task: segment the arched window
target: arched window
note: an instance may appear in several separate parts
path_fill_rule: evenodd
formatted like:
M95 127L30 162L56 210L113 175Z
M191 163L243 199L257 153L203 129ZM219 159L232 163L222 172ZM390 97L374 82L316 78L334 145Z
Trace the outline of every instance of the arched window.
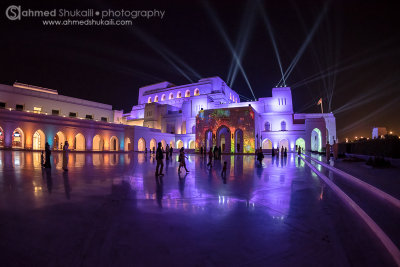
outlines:
M177 98L181 98L182 97L182 93L179 91L177 94Z
M174 98L173 93L170 93L169 95L169 99L173 99Z
M265 131L271 131L271 126L269 122L267 122L269 121L265 122Z
M161 98L161 101L165 101L166 97L164 93Z
M185 95L185 97L190 97L190 90L186 90Z
M155 96L154 98L154 102L158 102L158 96Z
M281 131L286 131L286 123L287 122L283 121L281 123Z
M232 93L230 93L230 100L232 100Z
M200 95L199 89L197 87L194 91L194 95L196 96Z
M152 100L150 96L148 99L148 103L152 103Z

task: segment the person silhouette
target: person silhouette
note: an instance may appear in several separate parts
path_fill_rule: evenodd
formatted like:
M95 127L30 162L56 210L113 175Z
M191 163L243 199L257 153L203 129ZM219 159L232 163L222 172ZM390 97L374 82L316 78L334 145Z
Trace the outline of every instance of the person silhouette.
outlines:
M44 167L47 168L51 168L51 162L50 158L51 154L50 146L48 142L46 142L45 147L45 162Z
M64 171L64 172L68 171L68 165L69 149L69 145L68 141L65 141L63 149L63 164L62 168Z
M163 160L163 154L161 141L160 143L159 141L157 150L156 159L157 162L155 176L159 176L165 175L161 172L163 172L163 165L164 167ZM159 172L159 168L160 166L160 170Z

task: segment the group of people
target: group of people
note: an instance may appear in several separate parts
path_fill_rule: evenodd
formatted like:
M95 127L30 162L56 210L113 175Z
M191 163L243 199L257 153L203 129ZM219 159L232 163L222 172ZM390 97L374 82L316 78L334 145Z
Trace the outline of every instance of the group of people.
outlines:
M45 146L45 150L41 152L41 165L43 168L50 169L51 167L51 160L50 155L51 157L51 151L50 146L48 142L46 142ZM63 163L62 168L64 171L68 171L68 164L69 148L69 144L66 140L62 149L63 151Z
M163 173L163 168L164 164L163 162L164 156L164 152L166 155L166 160L169 160L170 156L172 160L173 147L170 148L167 144L165 152L164 150L161 142L158 142L158 147L156 151L156 160L157 162L155 175L156 177L165 175ZM186 157L184 152L184 148L182 147L179 151L179 155L178 160L179 164L178 171L179 174L181 171L182 166L188 174L189 170L186 167L186 161L187 157Z
M210 146L210 150L207 154L206 148L203 148L201 145L200 149L200 153L202 156L210 153L211 150L212 157L213 155L214 159L221 159L222 150L220 145L218 148L217 146L214 146L213 150Z
M333 145L330 145L329 142L329 140L326 145L326 156L327 162L329 162L331 157L331 154L333 154L334 161L335 160L337 160L338 156L338 143L337 145L336 141L335 139Z

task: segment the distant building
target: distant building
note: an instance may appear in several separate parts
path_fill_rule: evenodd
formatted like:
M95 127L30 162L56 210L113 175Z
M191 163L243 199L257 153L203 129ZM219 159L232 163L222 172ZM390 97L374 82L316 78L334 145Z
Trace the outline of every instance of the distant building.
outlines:
M133 106L131 111L125 114L121 111L113 110L111 105L60 95L56 90L18 83L12 86L0 85L0 146L7 148L42 150L47 141L53 149L61 149L63 143L67 139L72 149L90 151L142 151L156 147L159 141L165 149L167 144L174 148L183 148L198 151L202 147L208 149L214 146L221 146L223 153L254 153L256 148L261 147L265 150L284 147L289 151L295 151L297 147L313 151L322 151L328 141L331 145L336 138L336 122L333 113L294 113L293 109L291 89L289 87L273 88L271 97L263 97L251 102L241 102L238 93L228 87L224 81L218 77L203 78L195 83L177 86L167 81L139 88L138 105Z
M387 130L386 127L374 127L372 131L372 139L374 139L382 137L386 135L387 134Z

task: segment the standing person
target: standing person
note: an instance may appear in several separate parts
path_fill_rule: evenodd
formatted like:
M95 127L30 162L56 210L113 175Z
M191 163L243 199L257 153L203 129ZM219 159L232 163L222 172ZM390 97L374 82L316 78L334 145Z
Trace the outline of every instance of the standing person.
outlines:
M214 158L215 159L217 159L217 146L214 146L213 152Z
M330 160L331 147L329 143L329 140L326 145L326 159L328 163Z
M68 141L65 141L63 149L63 164L62 168L65 172L68 171L68 165L69 149L69 145Z
M301 147L299 145L298 150L298 156L301 156Z
M287 157L287 147L285 147L284 150L284 157Z
M169 160L169 152L170 148L169 150L169 145L166 145L166 160Z
M51 164L50 159L51 153L50 146L48 142L46 142L45 147L45 162L44 167L47 168L51 168Z
M200 151L201 157L203 154L203 147L201 146Z
M279 146L277 146L276 153L277 151L276 155L277 153L277 157L279 157Z
M209 162L208 162L207 166L210 166L211 169L212 165L212 160L213 156L212 147L210 147L210 149L208 153L209 158Z
M153 146L152 153L155 154L155 146Z
M180 168L183 167L184 167L187 173L189 172L186 167L185 158L187 158L184 153L184 149L183 146L180 150L179 157L179 161L180 163L178 169L178 173L180 173Z
M170 156L172 159L173 148L171 145L170 150Z
M222 149L221 151L221 146L219 146L218 149L218 159L221 159Z
M338 142L337 144L335 139L334 141L333 148L333 152L334 160L337 160L338 156Z
M147 146L145 149L145 153L147 156Z
M260 165L262 165L262 161L264 157L261 147L257 150L257 160L259 161Z
M284 155L284 147L282 145L281 150L281 157L285 156Z
M159 141L156 156L156 160L157 162L155 176L162 176L165 175L161 172L163 172L163 165L164 167L163 160L163 154L161 141L160 143ZM160 170L159 172L159 168L161 166Z

